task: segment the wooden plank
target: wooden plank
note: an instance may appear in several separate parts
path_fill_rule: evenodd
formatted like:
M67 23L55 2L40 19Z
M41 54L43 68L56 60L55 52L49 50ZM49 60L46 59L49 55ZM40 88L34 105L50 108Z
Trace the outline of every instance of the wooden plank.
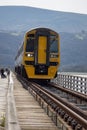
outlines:
M5 129L6 130L17 130L15 129L20 130L21 130L17 119L16 109L14 100L13 91L13 83L11 77L10 77L8 89L7 99L7 103L6 116Z
M3 119L4 118L5 118L6 104L6 97L8 86L8 79L6 78L0 78L0 125ZM3 130L5 128L0 127L0 130Z
M57 126L55 126L55 125L52 121L47 115L44 111L39 105L39 103L35 101L34 97L25 89L22 86L20 82L19 84L19 80L18 82L14 76L15 87L14 85L14 94L16 106L17 112L19 123L21 127L22 130L58 130Z

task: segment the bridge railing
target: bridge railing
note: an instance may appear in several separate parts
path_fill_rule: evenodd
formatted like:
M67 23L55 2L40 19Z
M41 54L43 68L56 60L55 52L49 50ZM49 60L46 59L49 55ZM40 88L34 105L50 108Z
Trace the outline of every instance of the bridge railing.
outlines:
M86 95L87 95L87 77L84 75L75 75L68 73L58 73L57 79L56 77L54 80L51 81L54 82L60 86L63 87L70 89L74 91L82 93Z

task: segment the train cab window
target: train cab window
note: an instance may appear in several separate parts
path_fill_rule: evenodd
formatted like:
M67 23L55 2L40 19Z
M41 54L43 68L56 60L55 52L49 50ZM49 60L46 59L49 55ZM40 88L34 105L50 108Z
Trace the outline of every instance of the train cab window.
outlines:
M26 48L26 52L33 52L34 50L34 37L30 37L27 39Z
M57 53L58 51L58 39L57 41L56 36L51 36L50 39L50 52L53 53Z

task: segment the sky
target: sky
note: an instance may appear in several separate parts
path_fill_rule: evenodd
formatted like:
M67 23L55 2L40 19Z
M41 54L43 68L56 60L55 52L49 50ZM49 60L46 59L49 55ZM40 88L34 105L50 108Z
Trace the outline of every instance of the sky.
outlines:
M49 9L58 11L71 12L85 14L87 14L87 0L0 0L0 6L17 5L15 6L28 6L40 8Z

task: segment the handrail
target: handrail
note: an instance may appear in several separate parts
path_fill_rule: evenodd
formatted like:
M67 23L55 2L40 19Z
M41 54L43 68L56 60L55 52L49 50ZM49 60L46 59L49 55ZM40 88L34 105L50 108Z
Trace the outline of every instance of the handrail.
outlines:
M57 78L53 79L52 82L54 82L60 86L63 87L70 89L77 92L81 93L85 95L87 95L87 76L83 75L79 75L81 74L77 75L73 73L74 74L70 73L72 74L68 73L65 73L61 72L63 73L58 73L58 74Z

